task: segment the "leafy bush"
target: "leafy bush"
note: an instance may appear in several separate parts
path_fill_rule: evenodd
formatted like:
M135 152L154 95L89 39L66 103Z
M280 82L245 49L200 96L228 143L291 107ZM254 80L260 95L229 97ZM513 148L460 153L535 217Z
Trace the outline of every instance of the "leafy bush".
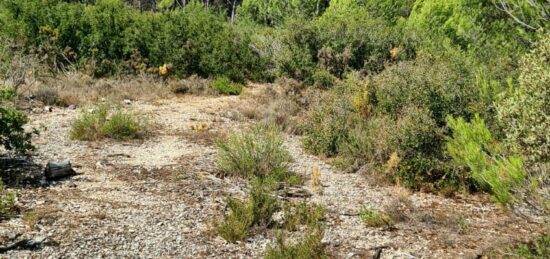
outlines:
M237 133L229 136L226 142L218 145L219 154L217 163L220 170L225 173L231 175L236 175L248 178L258 177L261 178L273 178L280 181L290 176L289 169L289 165L292 159L288 151L283 148L283 140L279 129L273 125L257 125L251 129L241 133Z
M14 98L16 94L14 89L7 87L0 87L0 144L6 149L10 151L12 150L18 153L24 153L34 149L31 143L31 138L33 133L37 133L36 131L32 132L25 132L24 126L28 121L28 120L25 114L16 110L16 109L8 102Z
M499 122L502 126L504 131L506 144L517 152L523 154L529 163L542 163L550 161L550 121L549 117L550 111L550 34L547 34L541 37L538 47L524 57L520 63L520 70L519 85L515 88L511 90L509 96L501 100L497 106L497 117Z
M506 204L514 201L512 190L523 183L525 176L521 158L512 156L507 158L500 155L500 149L482 120L477 115L470 123L466 122L461 118L455 119L449 116L448 123L449 128L453 131L452 138L448 138L447 149L449 154L455 163L467 169L471 173L471 177L476 183L480 189L492 193L496 201L502 204ZM469 178L469 175L463 178Z
M361 219L367 226L372 227L382 227L393 226L394 224L393 220L386 214L378 210L370 208L361 208L359 216Z
M83 110L79 116L72 122L70 136L72 139L85 140L96 140L104 138L109 138L122 140L124 139L139 138L143 136L146 130L146 124L144 120L130 113L117 108L112 112L110 105L100 105L96 107L88 110Z
M234 83L228 78L226 77L218 77L211 82L211 88L212 88L221 94L232 95L239 95L241 92L243 87L240 84Z
M307 115L302 126L302 129L304 137L302 141L304 148L308 151L316 155L335 156L340 153L348 139L350 130L352 129L352 125L356 122L352 107L349 98L352 89L347 83L340 83L331 90L325 93L317 100L311 104L311 108Z
M3 182L0 178L0 219L8 218L12 217L15 213L15 195L13 192L6 190Z

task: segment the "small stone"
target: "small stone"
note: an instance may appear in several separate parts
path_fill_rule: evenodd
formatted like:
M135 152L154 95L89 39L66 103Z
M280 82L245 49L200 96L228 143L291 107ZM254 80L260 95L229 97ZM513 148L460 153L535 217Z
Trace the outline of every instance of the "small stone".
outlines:
M45 112L52 112L53 110L54 109L50 106L45 106L44 109Z
M73 105L69 105L68 108L70 110L75 110L76 109L76 105L72 104Z

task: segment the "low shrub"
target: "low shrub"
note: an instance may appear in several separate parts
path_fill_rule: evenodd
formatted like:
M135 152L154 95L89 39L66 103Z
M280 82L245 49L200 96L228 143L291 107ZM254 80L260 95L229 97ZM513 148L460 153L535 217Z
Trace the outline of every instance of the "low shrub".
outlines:
M360 218L367 226L372 227L390 227L394 225L395 224L391 217L384 213L376 209L370 208L362 208L359 215Z
M218 93L226 95L238 95L242 92L243 86L240 84L232 82L229 78L225 77L219 77L211 81L211 88L217 91Z
M471 178L479 188L492 194L497 203L506 204L514 201L513 189L521 185L525 178L525 174L521 158L512 156L506 158L502 154L502 150L493 138L490 132L485 126L484 121L477 116L470 122L467 122L462 118L455 119L451 117L448 118L448 125L452 132L452 137L447 139L447 150L455 163L462 168L466 175L461 176L464 182Z
M272 215L278 207L278 202L276 198L272 193L273 186L262 179L257 178L252 181L252 186L248 200L245 202L230 198L227 199L227 205L231 213L224 215L223 223L215 223L215 228L219 235L223 237L226 240L233 243L237 241L243 240L247 237L250 230L254 225L262 226L266 226L270 223Z
M293 203L290 202L283 205L283 213L285 218L284 223L281 227L287 230L294 231L298 230L298 227L304 225L308 227L313 228L317 226L321 220L323 220L325 216L326 210L325 208L319 205L310 205L305 202Z
M218 144L219 153L217 163L219 169L223 172L229 175L235 175L248 178L258 177L263 179L266 178L273 178L279 181L284 179L291 175L289 171L289 165L292 161L292 158L288 151L283 148L283 140L279 129L276 126L272 125L257 125L252 128L241 133L237 133L229 136L226 142Z
M280 233L277 237L277 246L275 247L269 246L264 254L264 258L269 259L315 259L328 258L328 257L325 251L324 246L321 241L325 232L320 228L314 228L307 231L305 236L299 241L295 243L288 244Z
M44 88L40 88L33 92L33 94L32 94L35 98L37 100L41 102L45 105L61 105L63 104L60 98L59 94L56 89L43 87Z
M105 138L109 138L121 140L136 138L141 138L145 134L147 125L143 119L131 113L126 112L119 108L112 110L109 105L100 105L88 110L82 110L81 114L72 122L71 126L70 137L73 139L90 141Z
M5 189L5 187L3 182L0 178L0 219L2 219L9 218L14 216L16 212L15 209L15 193L12 192Z
M178 94L182 94L205 95L211 95L216 93L216 91L210 87L210 82L206 79L204 79L196 75L193 75L185 79L169 82L169 86L172 92Z

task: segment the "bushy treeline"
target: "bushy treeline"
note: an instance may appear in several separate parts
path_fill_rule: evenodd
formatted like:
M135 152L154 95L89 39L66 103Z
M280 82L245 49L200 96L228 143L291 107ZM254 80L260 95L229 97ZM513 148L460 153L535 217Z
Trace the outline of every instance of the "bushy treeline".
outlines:
M205 9L202 5L194 2L181 9L161 13L143 12L125 5L122 1L112 0L97 1L94 5L69 3L57 0L35 1L15 1L7 0L0 4L2 36L10 40L24 52L38 55L42 61L53 67L74 66L98 76L115 75L121 73L131 73L146 72L148 67L152 73L154 68L166 64L173 64L175 75L180 76L195 74L205 77L223 75L237 81L247 79L261 79L264 65L261 57L250 48L251 32L239 29L226 23L225 16L215 11Z
M257 0L227 1L221 5L216 1L159 1L156 11L141 11L118 0L100 0L87 4L56 0L5 0L0 3L0 38L12 46L10 50L36 56L50 68L74 67L97 76L139 73L158 73L158 66L168 64L176 78L196 74L202 77L223 77L235 81L270 81L279 77L293 78L308 86L324 90L319 100L312 100L302 129L305 147L315 154L337 157L340 165L369 168L369 172L378 173L412 188L485 190L494 194L497 200L506 203L525 176L544 172L548 165L549 143L549 51L550 7L545 0L524 1L412 0Z

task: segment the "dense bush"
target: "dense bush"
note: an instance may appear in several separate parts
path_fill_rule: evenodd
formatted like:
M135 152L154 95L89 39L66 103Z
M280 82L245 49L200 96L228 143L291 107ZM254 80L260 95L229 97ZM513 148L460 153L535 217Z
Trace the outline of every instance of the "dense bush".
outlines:
M28 120L25 114L15 109L10 102L15 97L16 93L13 88L0 86L0 144L9 151L14 151L18 153L24 153L33 149L34 148L31 143L32 132L25 132L24 126L28 121Z
M505 136L505 140L509 147L524 155L529 163L544 163L550 160L550 57L550 33L541 37L539 46L524 57L520 63L520 67L521 73L519 79L519 85L511 89L508 97L501 100L497 106L497 117L500 124L502 125Z
M115 75L119 73L132 73L145 72L147 68L160 66L167 63L174 64L175 76L182 77L197 74L204 77L221 75L226 76L235 81L242 81L246 78L260 80L263 76L262 62L258 55L249 47L250 35L225 22L223 14L205 8L194 1L183 8L163 13L141 12L126 5L121 0L101 0L92 5L69 3L57 0L37 1L26 0L22 1L9 0L0 3L0 16L5 17L0 24L3 28L1 36L18 41L25 46L25 52L36 53L43 57L58 57L52 65L61 66L74 65L97 76Z

